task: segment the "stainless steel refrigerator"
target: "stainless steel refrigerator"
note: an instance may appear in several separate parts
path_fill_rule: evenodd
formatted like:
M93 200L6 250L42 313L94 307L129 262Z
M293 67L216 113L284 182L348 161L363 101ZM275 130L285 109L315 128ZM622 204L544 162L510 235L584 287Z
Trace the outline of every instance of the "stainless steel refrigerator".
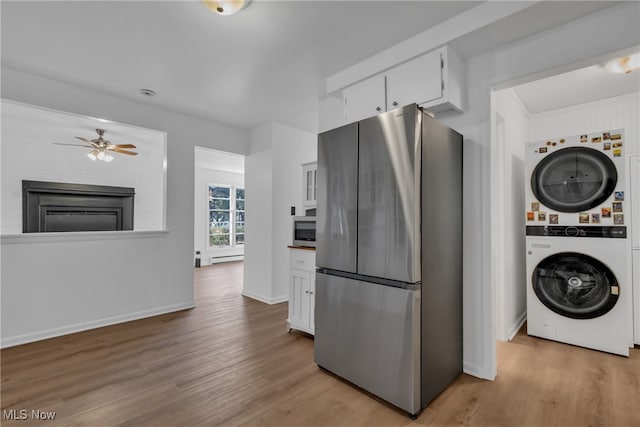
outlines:
M315 362L321 367L378 396L415 416L462 372L462 136L429 116L414 104L322 133L318 136L316 290L315 313Z

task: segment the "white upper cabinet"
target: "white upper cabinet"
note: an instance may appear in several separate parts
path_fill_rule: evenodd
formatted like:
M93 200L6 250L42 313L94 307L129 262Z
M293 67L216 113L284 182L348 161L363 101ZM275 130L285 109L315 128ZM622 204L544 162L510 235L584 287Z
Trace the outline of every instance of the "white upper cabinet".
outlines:
M345 111L345 123L353 122L413 103L417 104L434 113L452 109L462 112L462 64L456 53L446 46L430 52L348 87L344 89L343 96Z
M412 103L420 104L436 100L441 99L443 95L441 55L441 51L434 51L398 66L386 72L388 111Z
M306 207L315 207L317 199L317 162L303 164L303 180L304 186L303 190L304 194L303 205Z
M343 95L345 106L345 115L346 123L357 121L364 118L374 116L386 110L385 75L380 74L344 89Z

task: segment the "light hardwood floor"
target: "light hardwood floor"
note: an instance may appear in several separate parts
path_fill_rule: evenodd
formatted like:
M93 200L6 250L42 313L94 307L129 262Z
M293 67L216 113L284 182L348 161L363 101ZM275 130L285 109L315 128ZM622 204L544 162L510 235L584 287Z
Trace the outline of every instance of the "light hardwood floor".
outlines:
M500 426L640 426L640 349L633 350L630 359L530 337L521 331L511 343L498 343L498 378L493 382L481 380L464 374L440 396L414 422L401 412L317 368L313 361L313 339L303 333L285 333L287 303L270 306L241 296L242 263L231 263L196 269L196 309L94 330L2 350L2 410L28 410L56 411L56 420L43 422L2 420L2 425L109 426L113 425L150 426L242 425L247 426L451 426L455 425Z

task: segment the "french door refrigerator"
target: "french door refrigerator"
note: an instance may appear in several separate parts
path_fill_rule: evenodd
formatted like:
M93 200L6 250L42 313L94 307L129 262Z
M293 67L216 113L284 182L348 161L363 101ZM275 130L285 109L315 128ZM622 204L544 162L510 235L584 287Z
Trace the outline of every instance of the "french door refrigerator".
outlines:
M318 136L316 290L315 315L315 361L321 367L378 396L415 416L462 372L462 136L429 116L414 104L322 133Z

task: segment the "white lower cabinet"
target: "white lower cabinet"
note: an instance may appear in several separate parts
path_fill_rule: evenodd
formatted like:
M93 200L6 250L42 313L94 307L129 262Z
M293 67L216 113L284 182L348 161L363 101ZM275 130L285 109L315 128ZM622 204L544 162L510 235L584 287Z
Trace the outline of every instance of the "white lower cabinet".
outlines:
M289 298L287 326L287 330L295 329L314 334L315 285L315 251L306 249L300 249L290 248Z

